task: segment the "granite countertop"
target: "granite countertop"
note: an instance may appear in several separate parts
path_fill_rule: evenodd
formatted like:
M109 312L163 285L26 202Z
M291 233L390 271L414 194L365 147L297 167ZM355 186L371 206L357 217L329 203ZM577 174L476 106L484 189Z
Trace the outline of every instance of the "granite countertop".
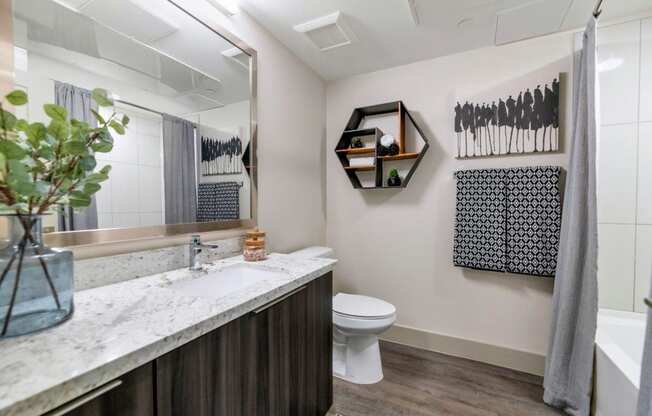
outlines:
M280 254L273 254L266 260L248 265L286 272L271 279L260 282L216 300L185 295L168 287L174 281L196 278L231 265L244 262L241 256L218 261L206 266L204 271L194 272L182 269L153 275L75 293L75 313L69 321L52 329L30 335L0 340L0 416L40 415L63 404L140 366L330 271L336 261L331 259L302 259Z

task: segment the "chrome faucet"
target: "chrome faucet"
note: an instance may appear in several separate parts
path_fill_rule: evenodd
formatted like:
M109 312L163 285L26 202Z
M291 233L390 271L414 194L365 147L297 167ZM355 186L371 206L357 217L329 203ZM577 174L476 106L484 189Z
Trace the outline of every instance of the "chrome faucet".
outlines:
M201 236L197 234L191 236L191 239L189 245L189 269L193 271L202 270L202 263L200 258L200 254L203 248L214 249L218 248L218 245L203 244L201 241Z

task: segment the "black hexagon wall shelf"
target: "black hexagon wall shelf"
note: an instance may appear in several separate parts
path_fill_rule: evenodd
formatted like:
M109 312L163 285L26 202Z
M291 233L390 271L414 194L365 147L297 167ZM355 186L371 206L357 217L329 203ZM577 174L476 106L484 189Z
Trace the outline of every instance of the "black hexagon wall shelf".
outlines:
M382 104L357 108L353 112L340 139L337 144L335 152L354 188L359 189L373 189L406 188L419 164L429 147L429 141L401 100ZM398 154L390 156L382 156L378 154L379 142L384 133L374 121L384 117L385 124L392 114L396 115L395 140L398 146ZM393 169L397 169L401 178L401 186L389 186L387 180L389 173ZM351 145L358 137L364 142L362 147L355 147Z

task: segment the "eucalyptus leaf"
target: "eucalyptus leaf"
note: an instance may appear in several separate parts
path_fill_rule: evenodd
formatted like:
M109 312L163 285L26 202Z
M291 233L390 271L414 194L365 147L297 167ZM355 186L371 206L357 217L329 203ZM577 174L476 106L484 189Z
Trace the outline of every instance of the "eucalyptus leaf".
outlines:
M120 135L124 135L125 133L125 129L122 124L114 120L110 122L110 126L116 133Z
M91 203L91 197L85 193L80 191L73 191L69 196L69 205L74 208L81 208L88 207Z
M20 106L25 105L28 101L28 97L26 93L24 91L20 90L15 90L5 96L6 100L10 103L15 106Z
M72 155L81 156L79 155L84 155L87 151L86 145L83 141L75 140L68 140L63 145L63 151Z
M114 105L113 100L110 99L108 93L105 89L101 89L97 88L99 89L94 89L92 92L92 97L95 102L101 107L108 107Z
M20 160L24 158L27 154L27 153L21 146L14 142L10 140L0 140L0 151L7 159L12 160Z
M107 142L96 142L91 145L92 150L99 153L110 153L113 148L113 143Z
M100 185L96 183L86 183L83 188L83 192L88 195L92 195L99 191L101 189L101 185Z
M95 157L89 155L84 157L80 159L79 163L82 168L86 171L90 171L94 170L97 164Z
M56 120L62 122L66 122L68 114L67 110L59 105L53 104L45 104L43 107L45 112L52 120Z
M122 125L126 128L130 121L130 119L127 114L123 114L122 119Z
M17 118L11 112L4 110L0 108L0 129L7 131L12 130L15 126L17 122Z
M31 196L35 190L35 185L25 166L22 162L15 160L8 160L7 164L9 168L9 172L6 179L9 186L14 192L20 196Z
M93 109L91 109L91 111L94 116L99 124L106 124L106 120L100 115L100 113Z
M64 141L68 136L70 131L68 123L64 120L65 121L56 120L58 119L53 119L47 128L47 132L51 135L58 141Z

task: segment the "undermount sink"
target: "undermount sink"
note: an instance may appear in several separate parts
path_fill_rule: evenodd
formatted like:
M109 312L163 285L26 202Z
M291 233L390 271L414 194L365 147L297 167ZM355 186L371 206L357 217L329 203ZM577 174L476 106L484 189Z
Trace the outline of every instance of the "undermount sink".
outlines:
M199 297L205 297L215 299L221 298L232 293L256 284L262 281L278 278L286 277L285 273L252 266L245 264L235 264L214 272L210 272L204 276L193 279L187 279L174 282L168 287L184 294Z

